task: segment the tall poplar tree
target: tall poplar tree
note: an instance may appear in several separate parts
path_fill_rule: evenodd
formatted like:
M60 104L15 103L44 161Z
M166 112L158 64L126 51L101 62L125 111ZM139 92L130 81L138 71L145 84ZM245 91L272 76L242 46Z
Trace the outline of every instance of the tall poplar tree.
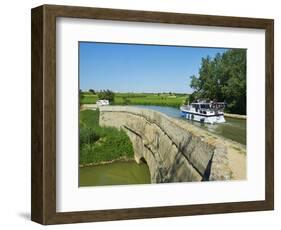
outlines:
M218 53L214 58L207 57L202 59L201 65L198 76L191 76L191 81L190 86L195 90L190 96L191 101L198 99L208 99L212 100L223 101L227 103L227 107L226 110L231 113L242 114L246 114L246 49L231 49L222 54Z

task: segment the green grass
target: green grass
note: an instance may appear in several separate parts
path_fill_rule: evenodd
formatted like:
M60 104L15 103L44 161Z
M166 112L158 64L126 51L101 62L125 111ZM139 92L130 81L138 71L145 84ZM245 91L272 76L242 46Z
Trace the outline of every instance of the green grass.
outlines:
M93 94L84 94L83 92L83 96L80 96L80 100L81 104L95 104L98 99L98 96Z
M108 161L111 161L116 159L125 158L129 159L133 158L133 148L131 143L128 137L124 131L120 131L115 128L105 127L100 127L98 122L99 120L99 111L85 110L80 112L80 153L79 162L80 164L97 163Z
M183 104L186 99L187 95L181 94L175 94L169 95L169 94L137 93L116 93L115 96L113 105L153 105L164 106L179 107ZM83 97L80 98L81 102L81 104L95 104L98 99L97 95L89 94L83 94Z

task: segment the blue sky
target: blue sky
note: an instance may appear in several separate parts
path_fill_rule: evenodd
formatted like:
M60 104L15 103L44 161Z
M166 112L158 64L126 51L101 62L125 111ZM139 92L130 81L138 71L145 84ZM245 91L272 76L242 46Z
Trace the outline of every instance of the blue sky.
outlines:
M156 92L154 93L162 92L191 93L190 82L190 76L199 74L198 73L202 58L207 56L214 57L218 52L223 53L228 49L216 48L206 48L169 46L124 44L85 42L79 42L79 68L80 88L84 91L90 89L98 90L109 89L116 92Z

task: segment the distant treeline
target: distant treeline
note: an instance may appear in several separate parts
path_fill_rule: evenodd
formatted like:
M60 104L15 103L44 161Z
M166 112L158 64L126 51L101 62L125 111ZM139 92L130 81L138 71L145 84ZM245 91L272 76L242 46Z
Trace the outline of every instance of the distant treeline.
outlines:
M187 95L187 93L183 93L169 92L159 92L149 93L141 92L143 93L135 92L115 92L111 90L107 89L102 90L98 90L90 89L86 91L83 91L81 88L80 90L80 94L89 95L103 95L103 93L108 92L112 92L117 95L127 96L130 97L142 97L146 95L151 95L153 94L159 96L163 95L164 96L180 96Z
M191 75L191 81L190 85L194 90L189 99L191 102L197 99L207 99L221 101L225 101L227 105L226 111L230 113L241 114L246 114L246 49L231 49L222 54L218 53L214 58L207 57L202 59L201 66L199 70L199 76Z
M84 92L80 91L80 104L95 104L99 100L104 99L109 100L110 104L115 105L151 105L164 106L179 107L184 104L188 96L187 94L173 93L115 93L109 90L104 90L100 91L95 91L95 93L89 92Z

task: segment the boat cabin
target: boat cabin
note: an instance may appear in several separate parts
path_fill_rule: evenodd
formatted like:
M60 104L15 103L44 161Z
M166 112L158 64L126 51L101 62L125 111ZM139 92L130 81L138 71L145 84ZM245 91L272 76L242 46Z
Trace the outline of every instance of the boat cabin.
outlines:
M185 116L188 120L192 120L199 121L205 123L221 123L225 122L223 114L223 108L224 110L226 104L223 102L210 102L203 101L199 102L195 102L190 104L191 105L183 106L180 108L183 116Z

